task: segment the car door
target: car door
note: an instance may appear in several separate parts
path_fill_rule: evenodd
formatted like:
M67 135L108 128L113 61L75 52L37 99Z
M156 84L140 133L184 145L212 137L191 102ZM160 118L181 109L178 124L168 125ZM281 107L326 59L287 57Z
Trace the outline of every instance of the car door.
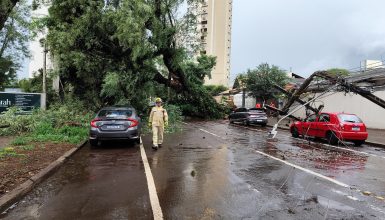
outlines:
M316 134L316 126L315 122L316 122L317 115L313 114L306 118L304 122L302 124L302 129L301 127L302 132L301 133L306 136L313 136L313 138Z
M236 114L237 114L237 122L244 122L246 118L247 110L246 108L239 108Z
M316 132L315 136L318 137L325 137L326 133L326 131L331 130L331 125L330 123L331 117L330 115L326 113L321 113L317 119L317 122L315 122L316 126Z

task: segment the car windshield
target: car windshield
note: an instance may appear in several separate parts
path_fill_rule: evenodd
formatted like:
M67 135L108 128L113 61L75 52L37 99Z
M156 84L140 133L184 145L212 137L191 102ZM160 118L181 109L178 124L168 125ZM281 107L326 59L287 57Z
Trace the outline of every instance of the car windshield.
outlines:
M115 109L117 110L101 110L98 115L98 117L115 118L127 118L131 116L132 116L132 110L126 110L128 109L123 110L119 110Z
M339 114L338 117L341 120L339 121L345 122L358 123L362 123L362 120L358 117L355 115L343 114Z

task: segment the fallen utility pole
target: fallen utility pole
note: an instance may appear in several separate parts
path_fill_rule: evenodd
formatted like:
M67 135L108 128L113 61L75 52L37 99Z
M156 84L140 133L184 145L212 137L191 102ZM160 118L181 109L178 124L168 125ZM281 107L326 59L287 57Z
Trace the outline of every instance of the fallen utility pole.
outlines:
M341 86L345 89L346 92L353 92L360 95L376 104L385 109L385 100L382 99L376 96L369 91L363 89L353 84L348 82L346 79L337 77L332 75L326 71L320 71L315 73L318 75L318 76L330 81Z
M300 88L293 93L291 93L283 89L278 86L274 86L278 89L290 97L281 110L269 106L265 106L270 109L278 112L282 115L287 115L284 117L275 124L272 130L269 135L269 138L273 138L276 136L277 130L276 132L279 122L283 119L289 117L293 118L292 114L296 111L301 107L305 107L311 110L316 113L319 113L324 106L322 104L317 110L310 106L310 103L321 96L314 98L307 102L301 101L300 97L306 90L315 77L319 77L329 81L336 86L339 86L343 88L345 92L353 92L360 95L376 104L385 109L385 100L382 99L376 96L369 91L363 89L357 86L352 83L350 83L345 79L341 77L335 76L326 71L317 71L307 78L304 82L300 87ZM293 112L288 113L289 110L295 101L299 102L302 106L295 108Z
M376 104L385 109L385 100L382 99L376 96L369 91L363 89L357 86L352 83L349 83L346 79L332 75L326 71L317 71L307 78L304 82L300 87L300 88L293 93L288 92L285 90L276 86L276 88L285 93L289 94L289 98L280 112L287 114L290 108L293 104L296 101L303 105L305 102L300 99L300 97L306 90L315 77L319 77L329 81L334 84L343 87L346 92L353 92L360 95ZM320 112L313 108L308 104L306 107L316 113Z
M299 97L293 101L296 101L302 105L305 105L306 108L316 113L320 112L319 111L319 110L313 107L309 104L306 104L306 102L302 100ZM281 87L277 85L275 85L276 90L277 89L288 96L289 98L293 97L293 93L289 92ZM281 114L279 115L283 115L287 114L287 111L283 111L278 109L275 110ZM274 110L273 108L272 110Z
M314 77L318 75L318 74L319 73L315 72L305 80L298 90L295 91L288 100L285 104L283 108L281 110L287 114L287 111L288 113L290 107L294 104L295 101L300 99L300 97L304 92L310 84L314 78Z

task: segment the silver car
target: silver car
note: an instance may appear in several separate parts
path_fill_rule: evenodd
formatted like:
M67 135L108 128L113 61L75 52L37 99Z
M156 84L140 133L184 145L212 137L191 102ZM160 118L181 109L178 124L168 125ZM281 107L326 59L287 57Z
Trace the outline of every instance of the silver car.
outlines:
M133 140L140 143L141 125L141 120L137 113L135 109L131 107L112 106L103 108L98 112L95 118L91 121L90 126L91 124L89 139L91 146L97 146L100 140Z

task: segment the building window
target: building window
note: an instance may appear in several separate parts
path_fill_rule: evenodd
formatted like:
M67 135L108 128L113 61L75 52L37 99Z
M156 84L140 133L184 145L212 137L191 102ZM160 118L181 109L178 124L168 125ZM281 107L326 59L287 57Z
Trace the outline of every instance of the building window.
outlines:
M207 53L206 50L204 50L200 52L202 53L200 54L204 54L205 55Z
M207 28L203 28L202 27L201 32L207 32L208 29Z
M207 24L208 23L207 20L204 20L200 23L203 24Z

